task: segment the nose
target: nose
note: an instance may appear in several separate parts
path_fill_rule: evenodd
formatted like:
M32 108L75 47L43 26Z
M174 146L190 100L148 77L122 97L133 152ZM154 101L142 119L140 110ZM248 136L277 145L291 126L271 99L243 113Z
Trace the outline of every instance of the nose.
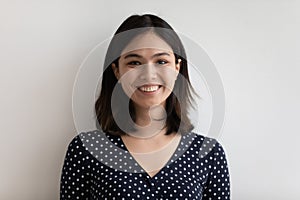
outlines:
M149 81L153 80L157 78L157 71L156 67L152 64L148 64L144 65L141 69L141 71L140 78L144 80Z

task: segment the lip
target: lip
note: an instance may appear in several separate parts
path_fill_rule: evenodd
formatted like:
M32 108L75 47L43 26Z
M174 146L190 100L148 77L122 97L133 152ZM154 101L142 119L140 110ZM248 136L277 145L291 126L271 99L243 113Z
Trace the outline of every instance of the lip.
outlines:
M135 86L138 88L141 87L157 86L162 86L162 84L160 83L145 83L143 84Z
M141 93L145 95L151 95L155 94L161 89L162 85L160 84L147 84L149 83L142 85L137 87L137 90ZM144 87L155 87L158 86L158 89L154 91L144 91L139 88Z

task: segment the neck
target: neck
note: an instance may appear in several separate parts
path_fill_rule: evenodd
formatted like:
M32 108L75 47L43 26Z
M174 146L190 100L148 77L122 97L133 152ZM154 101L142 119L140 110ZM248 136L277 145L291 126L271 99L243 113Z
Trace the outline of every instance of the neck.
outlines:
M156 105L148 108L146 107L142 107L138 105L134 105L135 107L135 115L136 119L135 122L137 125L142 127L147 126L151 124L152 120L154 120L158 121L166 119L166 113L164 105Z
M142 126L143 127L149 125L151 122L151 118L149 114L150 109L149 108L145 108L135 105L135 120L136 118L135 122L138 126Z

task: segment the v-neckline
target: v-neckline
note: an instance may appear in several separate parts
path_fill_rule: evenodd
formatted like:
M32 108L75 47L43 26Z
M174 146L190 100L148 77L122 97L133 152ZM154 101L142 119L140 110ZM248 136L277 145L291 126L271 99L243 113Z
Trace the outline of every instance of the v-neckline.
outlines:
M172 154L163 167L158 170L157 173L156 173L152 176L149 174L148 173L142 166L135 158L132 154L128 149L123 140L121 136L118 136L119 139L121 144L124 148L129 154L132 158L136 164L141 170L145 175L151 179L154 179L161 174L164 169L169 165L170 165L172 160L174 159L176 154L182 143L183 137L182 133L181 135L180 133L180 138L178 143L175 149ZM170 141L171 143L174 138L171 138L173 139ZM174 137L176 137L175 135Z

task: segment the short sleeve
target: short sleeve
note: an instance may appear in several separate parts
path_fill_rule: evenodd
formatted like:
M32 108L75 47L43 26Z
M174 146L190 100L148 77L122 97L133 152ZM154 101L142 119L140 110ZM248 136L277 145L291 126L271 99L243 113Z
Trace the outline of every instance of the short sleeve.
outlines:
M229 200L230 198L230 178L229 173L228 166L224 149L223 148L220 144L221 143L216 142L216 143L212 150L213 156L213 160L207 183L204 189L203 196L203 200Z
M89 199L89 180L90 182L89 174L89 170L87 162L89 158L89 153L84 147L79 135L73 139L69 145L66 153L64 162L61 175L60 188L60 199L62 200L73 199L71 200L82 199Z

